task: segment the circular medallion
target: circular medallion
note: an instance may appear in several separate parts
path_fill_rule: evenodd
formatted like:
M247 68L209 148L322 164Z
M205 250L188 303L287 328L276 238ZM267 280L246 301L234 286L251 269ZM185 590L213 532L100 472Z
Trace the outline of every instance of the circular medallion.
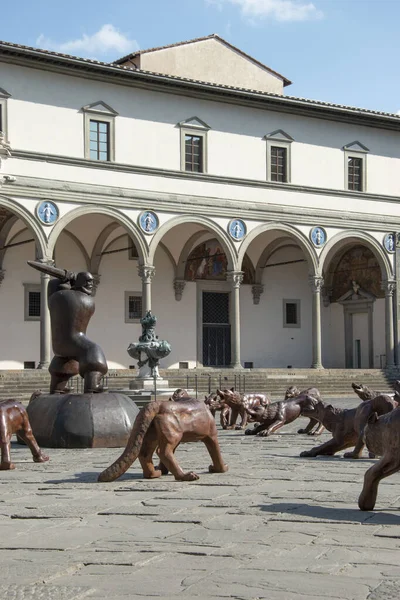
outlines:
M155 232L158 228L159 224L158 216L154 212L150 211L145 211L140 214L139 219L139 225L143 232L147 234L151 234Z
M321 227L317 226L313 227L310 231L310 238L315 247L319 248L321 247L326 243L327 239L327 235L325 229Z
M395 243L395 234L393 233L386 233L383 239L383 245L387 252L390 253L394 253L396 244Z
M232 219L229 223L228 227L228 231L230 235L233 239L238 241L243 239L245 237L246 233L246 226L243 220L239 219Z
M45 225L53 225L57 220L59 216L59 212L58 208L56 204L50 201L41 201L36 207L36 214L41 223Z

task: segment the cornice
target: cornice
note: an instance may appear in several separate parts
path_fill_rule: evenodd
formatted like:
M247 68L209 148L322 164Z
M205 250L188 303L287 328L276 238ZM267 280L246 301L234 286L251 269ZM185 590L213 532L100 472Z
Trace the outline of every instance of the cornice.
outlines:
M0 60L11 64L69 75L132 87L136 87L159 92L183 95L195 98L240 105L244 106L305 116L311 118L316 118L385 129L400 131L400 119L395 115L353 107L331 104L307 99L283 96L269 93L226 86L150 72L128 69L115 65L86 60L75 57L46 52L35 49L0 42Z
M12 149L12 159L19 159L37 161L68 166L72 166L109 171L120 172L157 177L163 177L181 180L199 181L203 182L273 190L278 192L283 191L336 197L350 200L354 199L366 201L380 202L399 203L400 197L380 194L373 194L366 192L350 191L331 188L324 188L309 186L300 186L288 183L277 183L261 180L222 176L205 173L196 173L135 165L113 162L94 161L87 159ZM74 184L68 183L69 187Z
M328 209L319 209L312 207L282 205L278 203L248 202L209 196L195 196L169 193L144 191L139 189L112 187L88 184L81 184L68 181L54 180L18 176L17 182L1 185L0 190L0 205L2 195L22 201L26 199L45 199L79 205L98 206L100 213L102 205L115 207L117 209L135 209L152 208L157 211L178 214L192 214L213 217L224 217L234 215L238 218L261 221L305 225L317 223L342 229L367 229L371 231L400 230L400 217L390 217L383 215ZM303 187L293 191L302 191L307 194Z

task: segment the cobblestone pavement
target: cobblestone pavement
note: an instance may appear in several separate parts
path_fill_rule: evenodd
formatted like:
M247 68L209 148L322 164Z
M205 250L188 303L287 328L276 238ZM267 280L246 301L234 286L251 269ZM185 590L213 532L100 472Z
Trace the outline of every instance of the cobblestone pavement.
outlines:
M120 454L120 449L74 450L47 450L52 460L45 464L32 463L27 448L13 444L12 455L17 468L10 472L0 472L0 522L1 600L104 600L193 598L197 600L222 598L284 600L392 600L400 598L400 472L381 483L376 510L372 512L359 512L357 504L365 470L374 462L367 458L357 461L344 460L342 456L312 459L300 458L299 452L329 438L327 433L317 438L295 434L307 422L302 418L269 438L244 437L243 432L220 432L221 447L230 472L220 475L207 473L209 458L203 444L189 444L178 448L177 455L184 469L198 471L200 481L190 483L176 482L169 476L156 480L143 480L138 462L119 480L110 484L96 483L98 473ZM331 401L339 405L357 405L357 399Z

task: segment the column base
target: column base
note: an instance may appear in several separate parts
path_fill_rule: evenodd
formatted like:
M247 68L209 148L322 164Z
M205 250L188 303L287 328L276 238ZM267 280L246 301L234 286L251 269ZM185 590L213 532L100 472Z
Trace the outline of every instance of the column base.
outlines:
M241 369L245 369L244 368L241 363L236 363L229 365L229 368L233 369L237 369L237 370Z
M311 368L316 369L320 369L320 370L324 369L323 365L320 363L313 363L311 366Z
M50 361L45 361L43 362L39 362L37 369L45 369L47 370L50 364Z

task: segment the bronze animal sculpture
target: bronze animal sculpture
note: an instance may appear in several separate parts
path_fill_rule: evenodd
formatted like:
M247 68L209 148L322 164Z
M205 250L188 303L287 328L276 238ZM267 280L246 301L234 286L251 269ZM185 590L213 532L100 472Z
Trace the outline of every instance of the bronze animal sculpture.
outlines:
M177 388L173 393L169 399L170 401L174 401L178 400L182 398L188 398L190 397L187 390L182 388Z
M244 429L247 425L249 413L246 411L246 407L253 408L260 406L267 406L270 402L269 398L264 394L260 393L242 394L233 388L229 389L225 389L222 391L217 389L217 395L222 399L225 404L231 408L231 415L230 424L225 427L227 429ZM240 414L241 420L240 425L236 425L236 421Z
M364 476L364 481L363 488L358 501L359 508L364 511L373 510L376 502L379 482L384 478L396 473L400 470L400 409L399 407L379 417L375 411L371 414L365 428L365 440L368 448L376 454L381 456L380 460L367 470Z
M285 400L299 396L301 394L307 394L319 400L321 399L320 393L318 389L313 387L309 388L305 390L301 391L295 386L290 386L285 393ZM297 434L306 434L316 436L320 435L324 431L324 426L316 420L311 417L306 427L298 430Z
M138 457L146 478L156 478L161 476L162 472L161 466L156 470L152 460L153 455L156 450L163 466L172 473L176 480L183 481L193 481L199 479L198 475L192 471L184 473L174 455L174 451L180 443L203 441L212 459L212 465L208 468L211 473L221 473L227 471L228 467L224 463L221 455L214 418L204 403L195 399L182 398L174 402L162 401L153 401L142 408L136 419L129 439L124 451L117 460L100 474L98 480L102 482L115 480L123 474Z
M313 417L322 423L328 431L332 433L332 438L326 442L309 450L301 452L300 457L315 457L319 455L333 455L338 452L352 446L356 446L358 440L360 427L359 423L363 420L365 413L370 410L370 401L366 401L362 404L355 408L349 409L342 409L311 398L312 401L310 406L304 408L302 412L303 416Z
M55 276L55 279L51 279L48 286L48 305L50 313L53 351L54 355L49 367L49 371L51 375L50 393L67 393L66 385L69 379L79 373L84 378L84 392L98 393L104 391L101 382L102 378L108 371L107 363L102 349L85 335L89 322L95 311L95 304L92 296L93 288L93 275L88 272L75 273L53 267L34 261L28 261L29 265L42 272Z
M204 402L210 411L213 417L215 418L216 412L220 410L220 424L223 429L227 429L229 425L231 417L231 408L216 394L211 393L209 396L205 396Z
M376 397L382 393L374 390L373 390L367 386L362 384L357 384L353 382L352 385L351 383L354 392L358 395L361 400L365 401L370 400Z
M362 457L362 452L366 444L365 435L365 428L372 413L381 416L388 413L398 407L398 402L388 395L381 394L374 397L370 400L367 400L357 407L354 422L354 427L358 436L357 442L353 451L344 454L344 458L358 459ZM377 454L381 456L381 454L367 444L370 458L374 458Z
M34 463L45 462L49 460L49 457L43 453L39 447L33 434L25 407L19 402L11 399L0 402L0 437L1 457L0 470L10 470L16 467L11 461L10 450L12 434L17 434L18 438L25 442L31 451Z
M275 432L286 424L290 423L301 416L303 409L311 405L311 397L306 394L301 394L296 397L281 401L272 403L266 406L259 406L253 409L246 407L246 411L252 416L254 420L261 424L251 429L247 429L245 432L246 435L268 436Z

